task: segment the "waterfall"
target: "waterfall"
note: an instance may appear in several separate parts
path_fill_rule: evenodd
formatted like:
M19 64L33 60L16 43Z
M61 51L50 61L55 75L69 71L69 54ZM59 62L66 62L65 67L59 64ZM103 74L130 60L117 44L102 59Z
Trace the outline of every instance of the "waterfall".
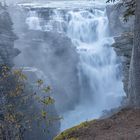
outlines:
M25 9L28 9L28 15L25 22L28 26L28 30L32 30L46 32L51 32L55 33L62 34L70 39L74 47L79 58L79 61L77 65L77 74L75 73L78 77L79 93L73 93L77 94L79 101L75 104L74 108L66 111L61 114L64 118L61 122L61 130L71 127L83 121L90 120L95 118L99 118L104 110L109 110L116 107L120 106L122 98L124 95L121 72L120 67L121 62L117 57L111 45L113 42L113 38L109 36L108 25L108 19L106 14L105 5L100 3L96 3L89 1L80 1L80 3L77 1L70 1L68 2L60 1L58 2L49 2L45 5L46 4L20 4L19 6ZM63 69L61 73L65 70L66 65ZM69 98L73 95L68 95ZM62 102L68 102L63 100Z
M121 98L124 93L120 75L119 74L119 63L117 57L114 51L111 47L111 45L113 42L113 38L108 36L108 20L105 9L101 10L95 9L96 10L91 12L86 9L78 11L73 11L69 12L71 18L68 25L67 35L70 37L77 48L80 58L79 67L78 65L79 73L79 81L81 85L81 92L80 103L75 110L70 113L66 115L67 120L63 123L66 128L73 123L73 117L75 121L81 122L85 120L89 120L93 118L97 118L101 116L102 111L105 110L117 107L120 105ZM69 124L67 123L71 120Z

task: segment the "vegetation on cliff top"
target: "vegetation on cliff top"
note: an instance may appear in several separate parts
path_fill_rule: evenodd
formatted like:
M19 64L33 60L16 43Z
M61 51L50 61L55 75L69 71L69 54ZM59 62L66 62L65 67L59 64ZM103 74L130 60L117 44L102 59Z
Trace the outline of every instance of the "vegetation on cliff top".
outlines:
M120 110L120 111L112 116L112 117L105 119L87 122L81 124L65 131L63 132L55 138L53 139L56 140L119 140L123 139L132 140L139 140L140 138L140 134L139 136L140 130L140 120L139 122L140 114L140 109L125 108L125 109Z
M1 107L0 112L1 110L0 119L0 129L0 133L4 133L0 135L5 137L4 134L7 131L9 131L9 135L15 139L15 140L19 140L23 139L23 132L28 130L32 131L33 127L32 124L36 122L38 123L38 128L42 124L46 124L46 127L41 128L43 132L45 132L48 124L49 126L51 122L59 120L59 117L54 116L50 116L48 112L47 113L47 108L49 105L53 105L55 101L54 100L51 96L50 94L50 90L51 90L50 86L45 86L43 80L40 79L35 82L36 88L35 86L36 90L34 93L34 91L27 81L27 76L21 71L23 70L12 70L8 67L5 65L1 65L0 68L0 88L2 99ZM39 104L40 108L41 109L36 109L36 104ZM12 130L7 130L7 128L10 129L12 128Z
M71 127L73 128L68 129L61 133L56 137L55 136L54 140L61 140L65 139L70 140L78 140L78 139L75 135L74 137L70 134L75 133L77 133L80 129L85 128L89 128L87 127L91 124L89 123L93 123L97 121L95 120L91 120L93 121L87 121L82 123L77 126Z

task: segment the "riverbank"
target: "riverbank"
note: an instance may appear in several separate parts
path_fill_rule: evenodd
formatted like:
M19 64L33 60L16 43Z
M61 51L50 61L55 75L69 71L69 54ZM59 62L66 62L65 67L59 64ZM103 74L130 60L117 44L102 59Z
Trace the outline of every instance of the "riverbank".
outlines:
M140 140L140 109L134 109L126 108L124 109L123 109L109 118L100 120L94 120L89 122L85 122L79 125L69 129L63 132L54 139L55 140Z

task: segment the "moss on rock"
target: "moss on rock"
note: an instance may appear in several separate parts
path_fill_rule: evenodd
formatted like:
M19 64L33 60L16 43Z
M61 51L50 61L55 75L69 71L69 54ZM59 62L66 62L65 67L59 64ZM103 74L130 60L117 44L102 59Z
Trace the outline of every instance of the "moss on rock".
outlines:
M78 138L78 134L77 136L75 135L73 137L73 134L75 134L81 129L86 128L88 128L91 122L94 123L92 122L96 122L96 120L91 120L93 121L87 121L82 123L78 125L68 129L61 133L53 139L56 140L79 140Z

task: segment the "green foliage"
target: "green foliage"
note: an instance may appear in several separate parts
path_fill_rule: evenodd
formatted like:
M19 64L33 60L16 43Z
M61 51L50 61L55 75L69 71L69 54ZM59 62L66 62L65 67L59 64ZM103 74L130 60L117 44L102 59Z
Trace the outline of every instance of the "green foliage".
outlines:
M120 2L120 6L122 6L126 7L126 11L124 13L124 20L127 21L128 21L129 17L135 15L135 14L136 0L132 0L128 1L129 0L123 0L121 4ZM115 2L119 0L108 0L105 2L109 3L110 2Z
M51 87L49 86L45 87L44 86L43 90L46 94L47 93L51 90Z
M66 130L58 135L58 136L55 137L54 140L78 140L78 138L72 134L76 134L80 129L83 129L88 128L91 123L93 124L97 121L95 120L91 120L93 121L86 121L78 125Z
M51 87L49 86L45 86L44 83L43 79L39 79L34 83L38 83L37 84L38 93L32 91L28 89L28 85L27 80L28 80L27 76L23 73L22 69L18 70L13 70L11 71L9 67L8 67L4 65L0 67L0 84L2 88L1 90L1 94L6 100L6 102L2 104L0 110L3 111L4 120L3 121L14 128L19 130L24 128L25 130L30 129L28 130L32 129L32 122L37 120L37 123L42 123L43 120L46 125L47 128L47 122L53 121L54 120L53 116L52 118L49 116L46 110L49 105L54 105L55 101L50 95ZM41 112L39 112L33 111L37 109L34 105L36 101L42 108L41 110L37 110ZM43 132L45 132L45 128L42 128ZM20 140L21 136L18 136L18 140ZM14 135L16 135L16 136L21 134L19 133ZM58 119L56 116L55 120ZM43 94L46 93L48 94Z
M46 97L48 98L44 98L44 99L40 101L44 104L47 105L54 104L55 102L56 101L52 98L50 97Z
M24 81L25 80L26 81L27 80L27 76L24 74L23 74L22 70L14 70L12 71L14 76L19 80Z
M39 88L40 87L44 84L42 83L44 83L42 79L38 79L36 82Z
M126 20L127 21L129 17L135 15L135 14L136 0L133 0L129 1L128 2L126 1L123 3L126 8L126 10L124 14L124 20Z
M46 119L47 113L46 111L42 110L41 113L42 117L45 119Z

